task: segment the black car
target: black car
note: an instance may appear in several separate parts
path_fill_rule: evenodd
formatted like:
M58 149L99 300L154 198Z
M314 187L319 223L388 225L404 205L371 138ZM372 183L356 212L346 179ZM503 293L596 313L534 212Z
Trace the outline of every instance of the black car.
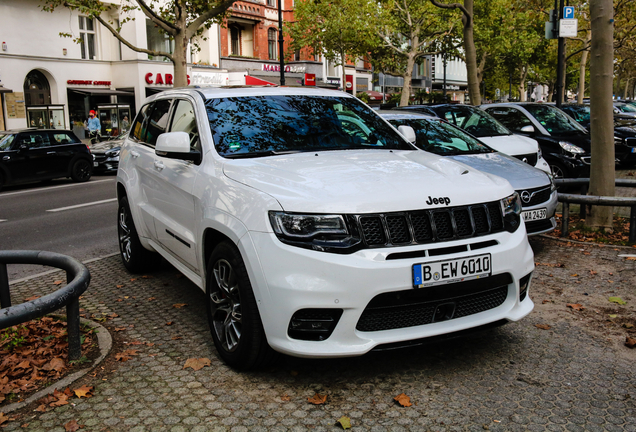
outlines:
M92 174L93 159L89 149L71 130L47 130L25 129L23 130L0 131L0 187L7 185L69 177L78 182L84 182L89 180Z
M620 164L627 166L633 166L636 162L636 119L632 119L626 118L622 113L614 113L614 130L615 154ZM590 131L590 105L569 104L565 104L560 108L581 125Z
M482 108L514 133L525 135L537 140L542 151L543 156L550 166L552 172L555 177L589 177L589 171L591 160L591 144L589 132L566 114L555 106L543 103L522 103L497 103L480 106Z
M127 134L127 132L111 140L94 143L90 147L93 157L93 173L116 173L118 168L120 149L123 142Z

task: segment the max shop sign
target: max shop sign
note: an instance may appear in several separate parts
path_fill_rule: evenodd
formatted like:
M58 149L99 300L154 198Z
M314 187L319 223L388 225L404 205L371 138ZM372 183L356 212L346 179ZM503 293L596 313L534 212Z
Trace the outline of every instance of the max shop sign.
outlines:
M173 79L173 75L169 73L162 74L160 73L155 74L151 73L146 73L145 78L145 82L148 84L155 84L174 85ZM190 75L187 75L188 85L190 85Z
M84 85L105 86L109 86L111 85L111 81L103 81L81 80L67 80L67 84L70 85Z
M306 67L302 66L292 66L288 65L284 67L284 72L291 73L305 73L306 69ZM264 64L262 66L262 70L264 71L275 72L280 72L280 66L278 65Z

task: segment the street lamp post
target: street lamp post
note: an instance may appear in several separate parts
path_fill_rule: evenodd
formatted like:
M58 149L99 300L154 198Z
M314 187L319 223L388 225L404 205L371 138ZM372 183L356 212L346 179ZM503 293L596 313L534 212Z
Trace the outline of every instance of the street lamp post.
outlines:
M285 85L284 64L284 41L283 32L282 9L281 4L284 0L277 0L278 10L279 32L279 51L280 73L280 85Z

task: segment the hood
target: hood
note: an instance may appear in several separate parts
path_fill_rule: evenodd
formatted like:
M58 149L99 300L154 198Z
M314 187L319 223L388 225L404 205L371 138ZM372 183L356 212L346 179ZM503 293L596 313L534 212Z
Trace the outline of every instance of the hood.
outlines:
M348 150L349 151L311 152L252 159L225 160L224 173L231 179L266 193L277 199L285 211L315 213L360 213L389 212L462 205L499 200L511 194L513 190L508 182L500 178L482 173L463 164L422 151ZM440 198L449 204L439 204Z
M509 181L512 186L515 190L530 189L550 185L550 179L546 173L514 158L500 153L488 153L486 154L447 156L454 160L470 166L477 170L499 176Z
M102 153L115 148L120 148L122 144L122 140L114 140L108 141L98 142L90 145L91 152L96 153Z
M520 155L536 153L538 152L538 143L532 139L524 136L512 134L514 135L495 136L489 137L481 137L478 139L499 152L510 155Z

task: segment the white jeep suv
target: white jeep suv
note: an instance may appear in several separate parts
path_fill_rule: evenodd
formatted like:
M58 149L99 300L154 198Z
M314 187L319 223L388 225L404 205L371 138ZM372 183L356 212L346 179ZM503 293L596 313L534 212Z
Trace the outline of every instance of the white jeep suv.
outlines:
M229 365L241 369L255 368L273 359L275 352L304 357L336 357L361 355L371 350L415 343L422 338L518 320L534 309L528 294L534 258L520 216L521 200L507 181L413 147L400 133L356 98L341 92L307 88L244 88L176 89L153 96L142 107L121 150L117 179L119 244L124 265L132 272L144 271L161 255L205 292L211 333L219 354ZM342 125L353 120L365 125L364 134ZM414 132L406 125L399 128L406 137Z

